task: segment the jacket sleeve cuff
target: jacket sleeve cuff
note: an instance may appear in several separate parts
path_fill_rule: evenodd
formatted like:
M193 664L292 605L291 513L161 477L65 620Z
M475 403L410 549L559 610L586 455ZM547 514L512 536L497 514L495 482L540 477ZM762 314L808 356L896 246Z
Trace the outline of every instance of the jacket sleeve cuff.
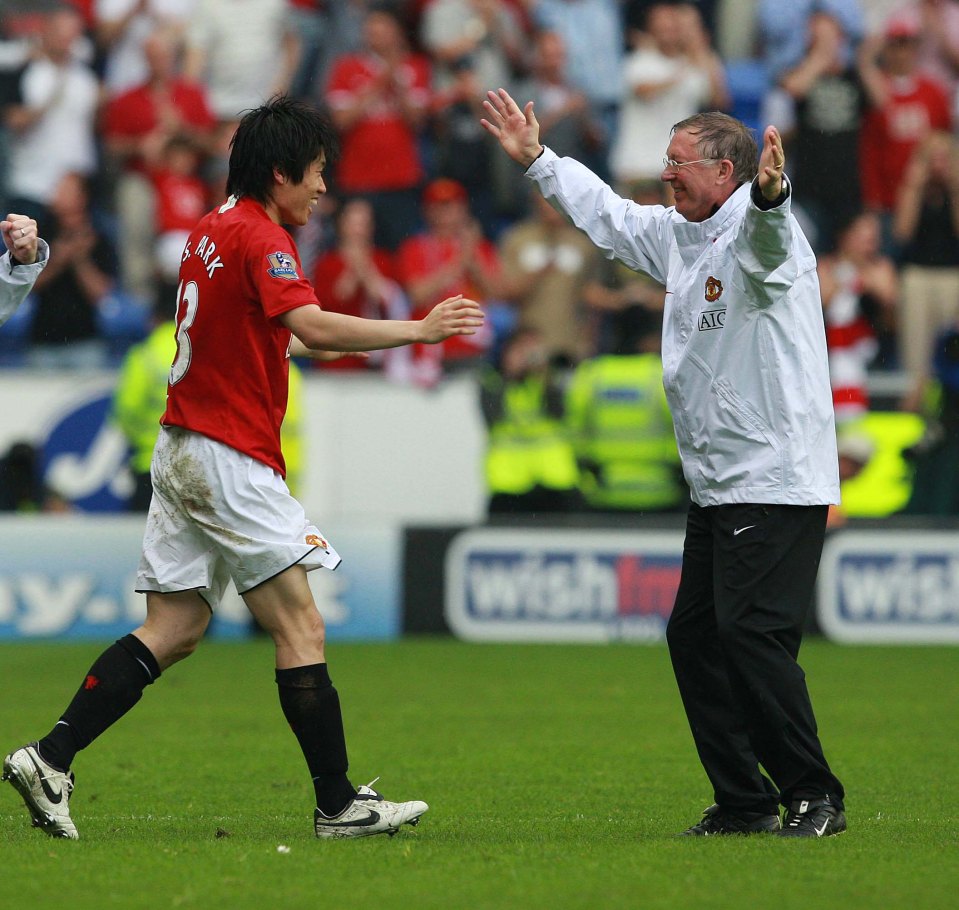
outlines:
M37 260L33 263L22 263L15 259L9 250L4 255L7 261L8 273L12 275L15 269L30 269L40 264L45 265L49 257L49 245L42 239L38 237L37 244Z
M545 167L559 157L552 150L543 145L543 149L539 156L526 168L525 175L534 178L543 174Z
M782 182L782 191L779 197L773 200L767 200L763 195L759 187L758 177L752 181L750 194L753 204L762 211L768 211L778 207L791 195L791 184L786 175L783 175Z

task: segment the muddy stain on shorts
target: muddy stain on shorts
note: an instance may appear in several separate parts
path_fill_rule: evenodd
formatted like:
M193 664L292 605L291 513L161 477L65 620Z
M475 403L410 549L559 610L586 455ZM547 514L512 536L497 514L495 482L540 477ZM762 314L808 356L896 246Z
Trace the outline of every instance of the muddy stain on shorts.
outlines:
M185 451L188 433L170 431L169 443L163 451L163 457L160 461L157 480L162 486L164 494L179 504L189 519L209 533L221 536L234 543L246 545L250 543L250 538L220 524L214 503L214 497L204 466L197 456Z
M212 493L203 468L195 456L181 454L170 467L170 479L176 490L177 496L186 511L192 516L215 516L212 498Z
M188 515L202 515L211 516L215 514L212 501L212 492L202 466L195 457L185 452L185 444L188 438L184 433L173 430L168 432L167 445L157 451L157 463L154 481L166 496L180 503Z

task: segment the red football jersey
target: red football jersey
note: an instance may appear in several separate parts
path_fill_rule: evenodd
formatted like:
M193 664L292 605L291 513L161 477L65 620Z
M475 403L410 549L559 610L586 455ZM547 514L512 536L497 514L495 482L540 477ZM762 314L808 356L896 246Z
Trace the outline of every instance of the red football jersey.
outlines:
M288 354L292 335L276 317L301 306L318 304L313 288L301 274L295 245L289 233L270 219L260 204L248 198L231 199L202 218L190 235L180 268L177 315L177 354L171 368L166 410L160 423L185 428L217 440L264 463L286 476L280 444L280 428L286 409L288 393Z

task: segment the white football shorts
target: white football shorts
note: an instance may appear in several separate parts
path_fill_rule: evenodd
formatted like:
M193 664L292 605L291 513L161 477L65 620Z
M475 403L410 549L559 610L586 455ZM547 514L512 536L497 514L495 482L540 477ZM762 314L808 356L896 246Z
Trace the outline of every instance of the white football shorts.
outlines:
M243 453L200 434L175 427L163 427L156 444L151 467L153 496L147 517L142 554L138 568L136 591L169 593L196 589L213 610L219 602L231 577L241 595L297 563L309 570L323 567L334 570L342 560L323 535L309 520L277 471Z

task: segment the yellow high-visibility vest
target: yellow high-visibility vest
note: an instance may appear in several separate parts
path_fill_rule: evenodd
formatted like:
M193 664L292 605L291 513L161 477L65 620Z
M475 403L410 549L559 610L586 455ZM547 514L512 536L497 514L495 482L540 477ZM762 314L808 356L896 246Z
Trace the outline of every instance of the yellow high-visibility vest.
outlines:
M671 418L662 383L662 364L657 354L605 355L583 362L576 368L567 392L566 420L577 457L581 466L581 490L588 503L599 508L632 510L661 509L679 505L686 494L679 467L680 461Z
M577 487L578 472L574 454L562 422L547 413L545 378L535 375L523 380L504 384L498 392L502 395L503 417L490 427L485 469L489 493L524 494L538 486L556 490L573 490Z
M166 397L170 367L176 355L175 321L168 321L157 326L144 341L130 348L121 365L112 403L112 419L129 441L132 450L130 466L135 473L148 473L160 426L159 422L166 408ZM291 359L290 364L290 390L286 415L281 430L281 445L287 469L287 485L296 496L304 461L302 438L302 373Z
M881 517L901 511L909 501L913 484L912 469L902 454L904 449L915 444L924 435L925 421L913 412L870 412L844 428L841 432L866 436L875 446L873 454L860 473L841 483L841 511L848 517Z

